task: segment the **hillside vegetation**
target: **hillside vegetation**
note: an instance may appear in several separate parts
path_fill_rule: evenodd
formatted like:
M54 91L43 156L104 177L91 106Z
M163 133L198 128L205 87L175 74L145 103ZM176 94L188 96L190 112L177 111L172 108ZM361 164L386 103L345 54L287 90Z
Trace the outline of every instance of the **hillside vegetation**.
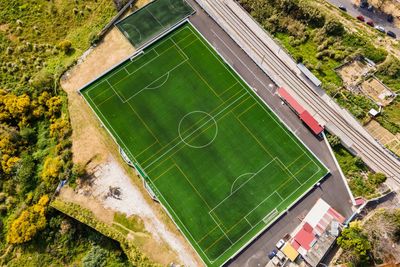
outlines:
M129 263L117 244L99 234L55 211L48 206L59 182L66 179L74 179L81 171L73 166L70 137L71 129L68 115L66 94L60 89L58 82L60 75L97 39L96 35L116 13L113 2L108 0L8 0L0 2L0 223L1 227L0 238L1 264L7 264L11 266L68 265L81 264L85 266L103 266L103 264L128 267Z

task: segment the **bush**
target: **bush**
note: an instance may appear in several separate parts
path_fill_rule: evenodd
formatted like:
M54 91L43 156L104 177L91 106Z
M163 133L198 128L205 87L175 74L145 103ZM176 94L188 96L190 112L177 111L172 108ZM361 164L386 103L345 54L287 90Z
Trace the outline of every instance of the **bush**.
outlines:
M72 43L68 40L65 40L61 41L58 45L59 49L61 50L66 54L70 53L72 49Z
M330 36L342 36L345 31L344 27L343 27L342 23L339 22L331 19L325 23L324 29L326 34Z
M108 252L102 248L96 245L97 246L93 246L91 250L88 253L83 259L82 261L83 267L101 267L106 265L106 261L108 254Z

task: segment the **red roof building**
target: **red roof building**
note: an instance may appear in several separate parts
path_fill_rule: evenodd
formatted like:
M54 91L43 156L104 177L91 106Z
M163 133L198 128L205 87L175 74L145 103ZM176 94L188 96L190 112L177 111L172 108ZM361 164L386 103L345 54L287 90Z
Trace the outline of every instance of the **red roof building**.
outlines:
M323 130L323 129L311 114L300 105L284 88L280 87L277 91L277 92L283 101L287 103L288 105L300 118L310 129L315 135L320 135Z
M299 115L300 119L308 126L315 135L319 135L323 130L323 129L315 119L308 111L305 111Z
M302 114L305 110L287 91L284 88L280 87L277 91L279 95L297 114L298 115Z

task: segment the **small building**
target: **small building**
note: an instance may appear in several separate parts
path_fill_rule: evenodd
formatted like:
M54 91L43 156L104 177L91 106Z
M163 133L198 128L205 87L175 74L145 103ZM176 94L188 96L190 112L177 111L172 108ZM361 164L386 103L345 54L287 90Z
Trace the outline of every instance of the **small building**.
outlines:
M316 86L319 87L322 83L310 70L301 63L298 63L297 66L302 73Z
M293 249L298 252L307 263L311 266L317 266L332 246L334 243L345 220L345 218L322 199L319 199L296 229L292 233L289 242Z

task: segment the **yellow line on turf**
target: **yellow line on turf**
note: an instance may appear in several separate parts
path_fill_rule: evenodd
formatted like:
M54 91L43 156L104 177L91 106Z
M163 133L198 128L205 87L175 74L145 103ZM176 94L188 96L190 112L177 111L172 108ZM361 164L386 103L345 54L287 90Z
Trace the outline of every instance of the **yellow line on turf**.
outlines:
M149 132L155 139L156 141L157 139L157 142L161 145L160 141L158 139L147 125L145 122L134 109L129 102L126 102L130 107L135 114L143 124L145 127Z
M213 228L197 241L194 241L198 244L212 233L219 225L217 225Z
M143 153L156 144L158 144L157 140L156 142L155 142L149 146L147 147L139 153L135 156L138 157Z
M233 88L236 84L238 84L237 80L236 82L225 90L218 95L221 96L226 92Z
M153 171L155 169L166 160L170 159L171 157L185 147L187 146L185 145L183 146L174 152L168 157L167 157L152 168L151 170L147 171L149 173ZM187 141L189 142L192 141L205 131L207 130L215 124L211 124L210 126L206 128L202 131L200 132L195 136L191 139ZM217 122L219 121L227 115L231 113L231 111L230 111L226 113L221 117L217 120Z
M254 105L257 105L257 103L253 103L252 105L245 110L236 116L239 118L241 118L239 117L248 111L252 108L253 108Z
M235 114L235 117L240 123L249 133L257 142L267 154L273 158L273 156L268 150L268 148L267 150L256 137L248 128Z
M192 64L188 61L188 63L190 66L207 86L221 101L222 99L220 97L213 89L210 85L198 71L194 68Z
M161 174L154 179L152 179L152 181L153 183L160 178L166 173L172 169L172 168L176 167L174 163L173 165L172 165L166 170Z
M170 145L176 140L180 138L178 135L177 137L172 140L167 144L154 153L152 156L144 161L143 161L142 165L143 165L147 162L153 158L158 156L161 151ZM242 91L239 91L232 96L224 102L220 104L210 112L209 112L212 117L213 115L211 114L228 102L233 98L239 93ZM183 132L182 131L183 136L185 134L196 126L194 123L193 125ZM244 102L246 100L250 98L250 96L249 96L244 100L240 103L240 104ZM202 119L195 123L197 123L201 122L205 119ZM206 118L208 117L203 117Z
M302 157L305 153L303 152L300 156L290 163L290 164L286 166L288 168L295 163L298 159Z
M183 175L188 182L196 192L198 195L204 202L209 209L211 209L208 203L207 202L196 188L190 181L186 175L176 163L173 159L171 159L174 163L174 164Z

